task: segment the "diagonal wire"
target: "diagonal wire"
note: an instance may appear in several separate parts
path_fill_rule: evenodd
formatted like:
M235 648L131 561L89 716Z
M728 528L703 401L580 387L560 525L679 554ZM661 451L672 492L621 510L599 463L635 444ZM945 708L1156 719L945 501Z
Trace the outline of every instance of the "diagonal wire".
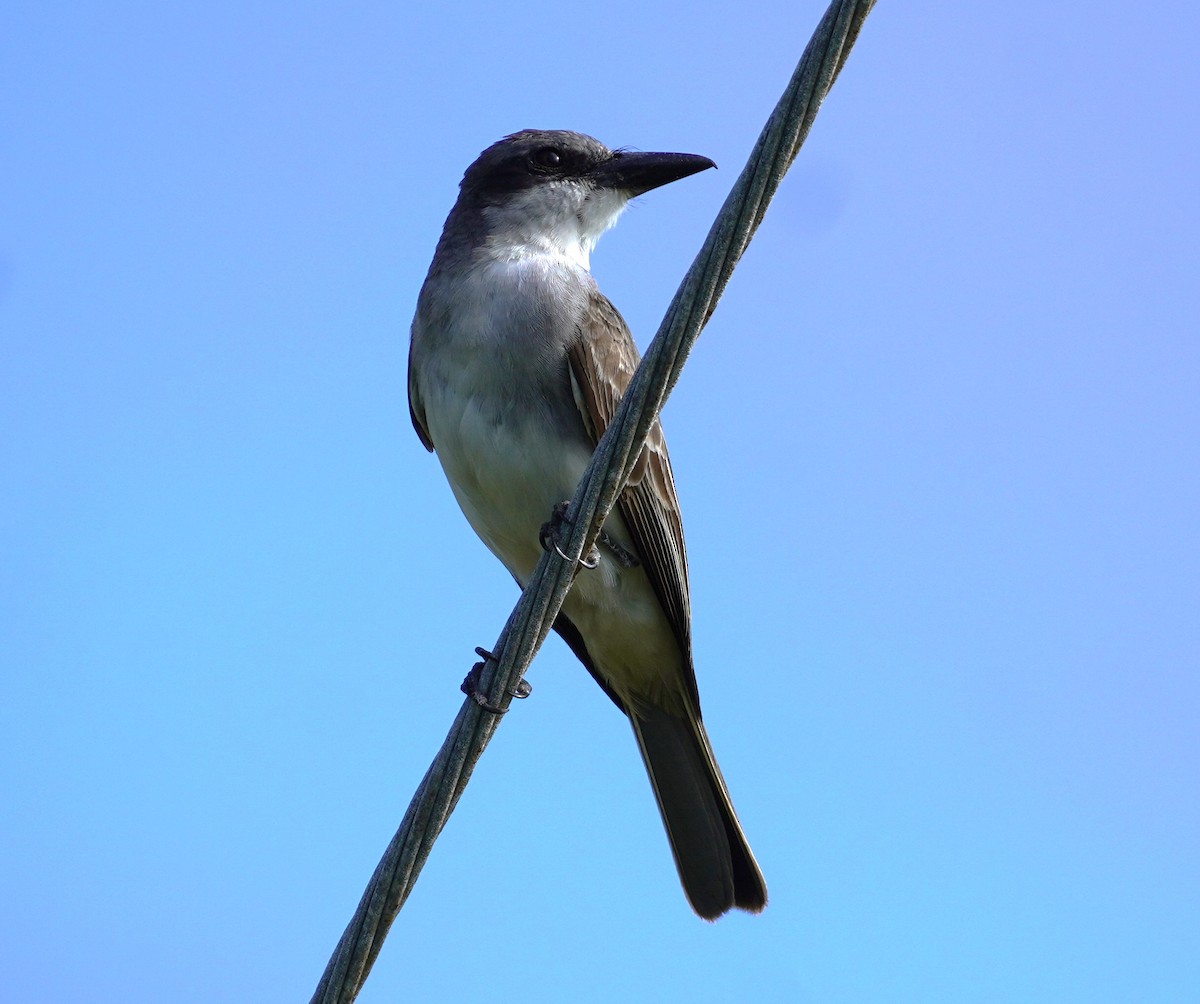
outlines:
M678 378L684 362L804 140L820 106L841 69L874 0L833 0L815 31L785 91L771 115L696 258L671 303L657 333L596 450L570 505L565 526L571 528L562 548L569 559L577 559L588 550L627 479L654 420ZM497 727L500 718L470 698L464 702L443 745L423 779L326 968L310 1004L347 1004L357 996L437 837L466 786L475 765ZM507 708L525 670L548 633L570 587L577 564L546 550L483 668L477 692L492 707Z

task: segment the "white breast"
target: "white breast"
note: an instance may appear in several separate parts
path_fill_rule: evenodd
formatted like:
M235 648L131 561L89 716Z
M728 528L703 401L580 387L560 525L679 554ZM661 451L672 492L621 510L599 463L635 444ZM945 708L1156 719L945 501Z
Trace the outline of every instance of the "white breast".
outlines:
M414 367L426 426L457 502L479 537L521 583L527 582L542 554L538 533L557 503L571 497L594 449L572 394L566 358L567 341L592 289L590 276L560 256L530 254L506 261L490 260L426 288L414 330ZM682 654L643 568L623 568L603 549L600 567L579 573L563 610L581 632L598 669L629 705L650 695L669 706L680 686ZM606 527L624 542L630 539L619 514L612 514Z

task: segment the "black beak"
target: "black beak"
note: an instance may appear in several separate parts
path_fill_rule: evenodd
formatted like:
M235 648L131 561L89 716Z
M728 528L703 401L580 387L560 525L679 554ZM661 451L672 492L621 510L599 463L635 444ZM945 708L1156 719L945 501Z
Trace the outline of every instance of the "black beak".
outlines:
M619 151L593 169L592 175L596 182L602 186L627 192L632 196L637 196L661 186L716 166L709 158L697 155L678 153L628 152Z

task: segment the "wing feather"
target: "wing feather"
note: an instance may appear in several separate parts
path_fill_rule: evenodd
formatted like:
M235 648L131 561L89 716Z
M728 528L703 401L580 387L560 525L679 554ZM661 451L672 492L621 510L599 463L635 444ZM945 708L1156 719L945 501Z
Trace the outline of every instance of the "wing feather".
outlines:
M686 555L679 506L664 435L656 419L618 504L646 572L687 659L690 690L698 708L695 680L691 672L690 605ZM583 418L596 443L614 416L617 405L636 369L640 357L625 322L612 303L597 291L593 295L568 354L573 388Z
M410 340L408 367L408 393L410 418L415 431L424 447L430 452L434 452L434 445L426 427L424 411L416 381L413 363L413 344Z

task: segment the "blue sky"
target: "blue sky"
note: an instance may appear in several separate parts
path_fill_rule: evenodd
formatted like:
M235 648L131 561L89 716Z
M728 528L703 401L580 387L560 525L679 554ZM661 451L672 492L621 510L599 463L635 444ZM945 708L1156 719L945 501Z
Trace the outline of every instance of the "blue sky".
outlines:
M1200 348L1197 344L1197 12L1182 2L1160 7L881 3L666 407L665 419L689 537L697 669L708 728L772 896L767 912L704 924L687 911L628 727L556 639L532 665L533 696L506 719L389 938L361 1000L945 1002L1193 1001L1200 985L1200 678ZM593 255L596 277L645 345L821 13L821 5L631 4L604 5L8 3L0 17L0 786L0 955L13 1001L304 1001L455 711L473 647L494 641L516 597L511 581L473 536L408 422L403 371L412 306L461 172L483 146L519 127L578 128L614 145L705 153L722 167L641 198Z

